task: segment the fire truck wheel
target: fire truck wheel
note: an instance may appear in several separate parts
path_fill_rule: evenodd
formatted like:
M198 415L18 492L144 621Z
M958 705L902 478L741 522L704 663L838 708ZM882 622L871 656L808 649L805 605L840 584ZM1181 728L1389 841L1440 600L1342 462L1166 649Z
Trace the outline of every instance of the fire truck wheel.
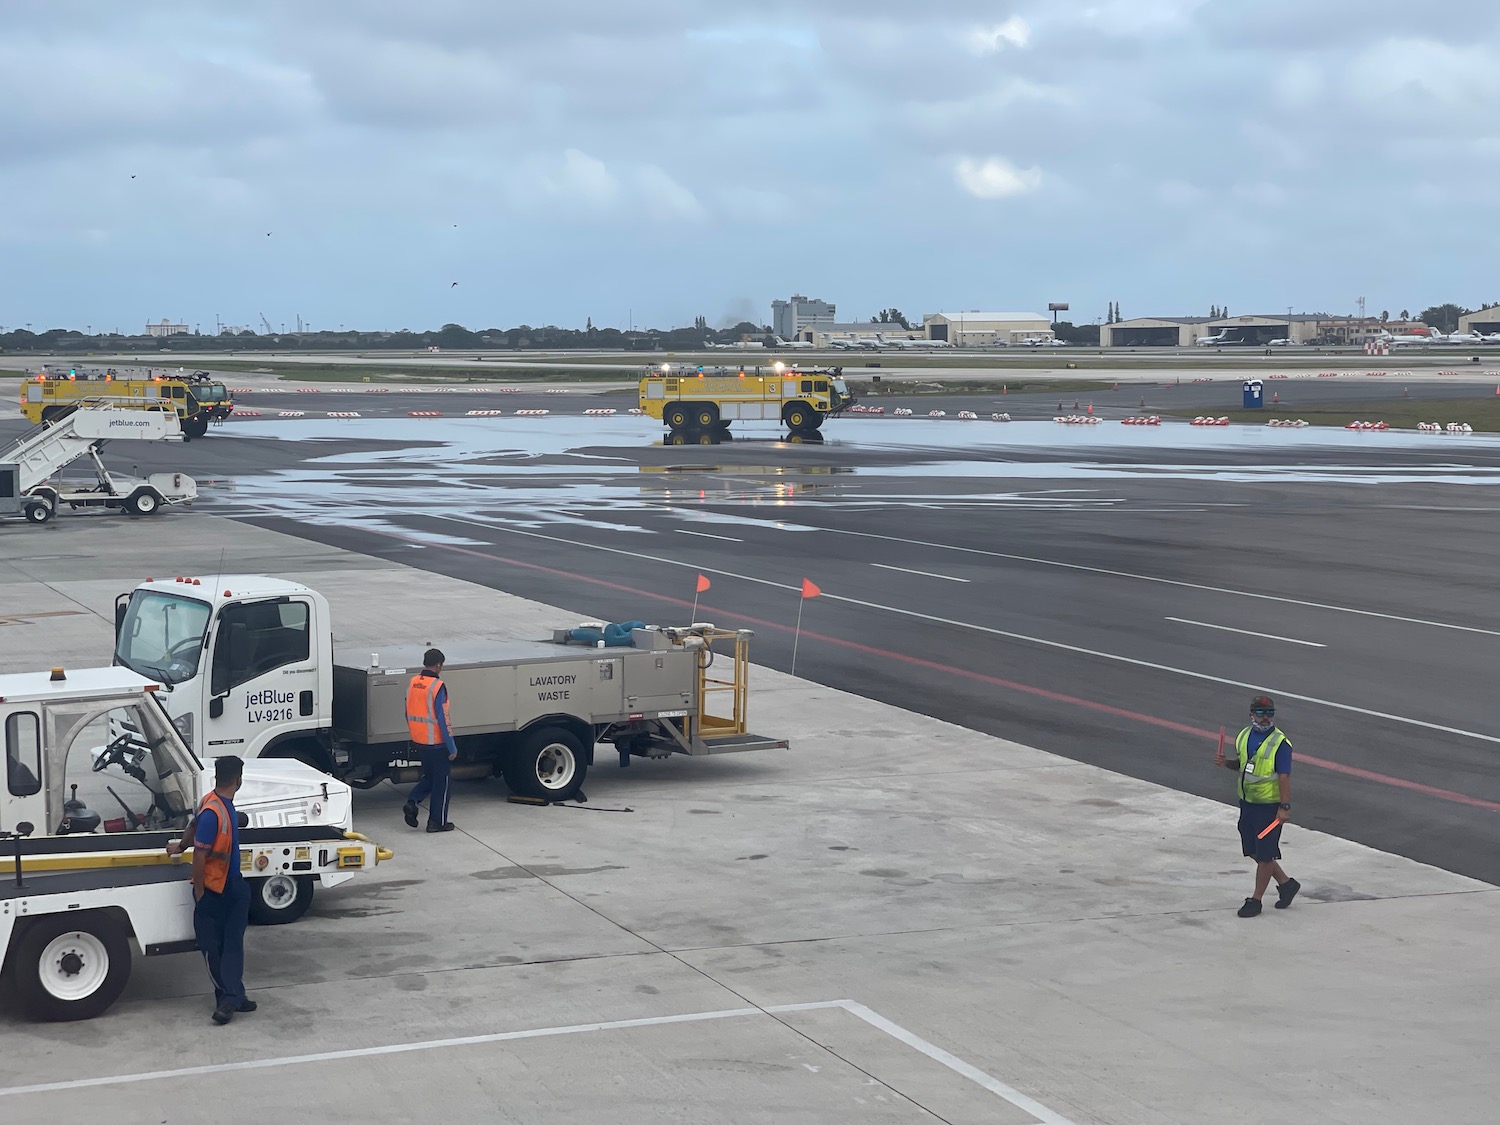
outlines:
M587 770L587 760L584 747L576 735L561 727L543 727L526 733L516 748L506 759L502 767L503 776L509 788L518 795L531 796L553 801L565 801L573 798L581 787Z
M711 429L719 424L719 411L717 406L711 403L698 404L694 409L694 422L697 427L704 429Z
M814 413L805 403L797 402L788 405L784 411L784 420L789 429L796 431L806 430L812 428Z
M690 415L688 409L679 403L666 408L663 417L670 430L681 430L689 424Z
M208 431L209 425L206 417L183 421L182 426L185 440L204 437Z
M134 515L154 515L161 509L161 499L155 491L149 488L139 488L126 501L127 511Z
M277 872L269 877L249 880L250 892L249 919L255 925L275 925L293 922L305 914L312 901L314 893L314 879L310 876L295 876Z
M12 952L15 988L23 1011L32 1018L52 1022L92 1019L107 1010L123 991L131 971L131 953L125 925L107 913L94 911L77 914L38 917L16 937Z

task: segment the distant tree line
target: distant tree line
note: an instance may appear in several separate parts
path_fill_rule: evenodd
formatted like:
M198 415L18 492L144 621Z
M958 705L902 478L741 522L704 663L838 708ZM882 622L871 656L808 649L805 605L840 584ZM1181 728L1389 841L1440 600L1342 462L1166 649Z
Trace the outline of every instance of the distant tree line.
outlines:
M108 333L88 334L74 329L54 328L38 333L22 328L0 333L0 352L72 352L94 350L153 353L220 351L224 352L341 349L411 351L437 347L447 350L542 349L593 349L688 350L708 344L770 339L771 328L746 321L725 329L710 330L701 322L693 327L631 330L592 327L583 329L528 325L472 330L451 322L436 330L416 331L404 329L392 332L342 331L260 334L250 331L212 335L191 334L162 337Z

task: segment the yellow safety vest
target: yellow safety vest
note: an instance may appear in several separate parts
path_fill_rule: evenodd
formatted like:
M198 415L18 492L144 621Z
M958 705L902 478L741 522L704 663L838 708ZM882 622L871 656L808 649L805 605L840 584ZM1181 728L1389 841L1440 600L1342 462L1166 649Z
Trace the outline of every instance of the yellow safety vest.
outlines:
M1275 771L1275 758L1278 748L1287 738L1278 728L1273 727L1256 751L1252 760L1247 752L1251 727L1245 727L1236 738L1239 765L1238 786L1240 800L1250 803L1280 804L1280 790Z

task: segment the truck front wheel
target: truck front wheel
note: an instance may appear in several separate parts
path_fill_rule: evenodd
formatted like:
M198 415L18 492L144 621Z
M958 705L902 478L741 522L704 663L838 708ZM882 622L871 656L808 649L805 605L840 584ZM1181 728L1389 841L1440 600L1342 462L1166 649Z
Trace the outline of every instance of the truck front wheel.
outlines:
M681 404L674 404L665 409L663 418L667 426L674 432L688 427L691 415L687 407Z
M54 507L40 500L36 500L27 504L25 508L25 517L27 521L36 524L42 524L48 522L54 514Z
M506 783L515 794L555 801L572 800L581 788L587 769L587 759L584 747L576 735L562 727L543 727L525 734L516 748L505 760L502 771Z
M808 430L814 427L815 414L811 407L801 401L788 404L784 409L784 420L789 429L795 432Z
M250 890L249 919L255 925L276 925L294 922L305 914L311 904L314 893L314 879L310 876L296 876L277 872L269 877L249 880Z
M126 926L106 913L38 917L16 940L13 952L16 991L24 1012L33 1019L55 1022L91 1019L106 1011L122 993L130 975L131 957Z

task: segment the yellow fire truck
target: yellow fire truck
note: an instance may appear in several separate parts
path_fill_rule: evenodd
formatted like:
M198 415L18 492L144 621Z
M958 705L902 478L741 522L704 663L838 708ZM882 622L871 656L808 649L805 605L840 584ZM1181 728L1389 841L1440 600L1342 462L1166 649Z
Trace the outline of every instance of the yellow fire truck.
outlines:
M233 410L232 397L224 384L213 380L208 372L196 372L189 376L160 376L149 378L122 377L111 371L89 373L75 367L66 369L48 367L22 385L21 412L33 423L51 423L69 414L85 401L113 401L117 406L171 404L177 412L185 440L205 436L211 422L226 419Z
M720 370L706 374L702 368L675 368L666 364L639 381L640 408L644 414L664 422L674 433L686 430L713 430L737 420L780 420L795 434L818 431L825 419L848 408L856 402L842 376L842 369L803 371L781 366L749 372Z

